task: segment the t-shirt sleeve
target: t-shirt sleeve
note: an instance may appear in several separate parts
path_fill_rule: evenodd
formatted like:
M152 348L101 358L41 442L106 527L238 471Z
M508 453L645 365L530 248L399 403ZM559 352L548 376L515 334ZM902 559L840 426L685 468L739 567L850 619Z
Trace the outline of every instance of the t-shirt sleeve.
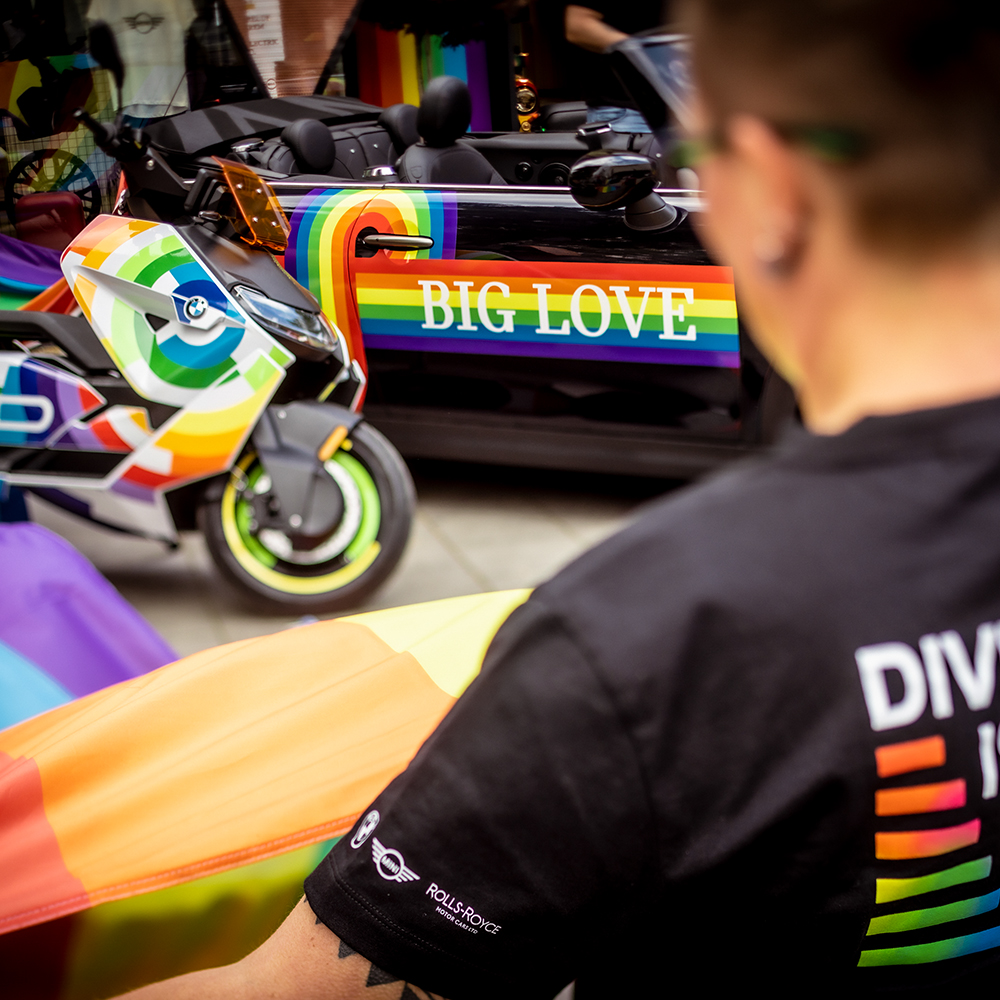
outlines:
M652 883L653 832L646 789L626 725L593 662L562 620L537 594L503 625L488 654L482 672L401 775L392 782L306 881L306 895L316 915L351 947L378 966L418 986L456 1000L516 996L549 1000L585 966L608 921L621 924L642 893L636 888Z

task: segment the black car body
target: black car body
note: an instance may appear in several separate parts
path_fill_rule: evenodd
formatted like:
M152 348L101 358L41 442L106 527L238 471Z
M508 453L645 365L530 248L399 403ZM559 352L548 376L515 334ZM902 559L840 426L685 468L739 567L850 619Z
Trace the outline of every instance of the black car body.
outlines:
M697 191L680 189L667 162L677 106L675 65L665 74L663 52L677 62L673 35L627 40L616 55L621 74L638 98L653 129L652 135L622 136L606 130L464 134L454 145L479 151L503 183L401 183L388 166L408 147L390 113L354 99L317 96L261 100L186 113L148 128L153 142L181 174L193 175L207 156L239 156L256 167L271 182L293 226L284 265L320 302L368 365L367 414L405 455L660 476L692 476L767 442L777 419L791 407L787 389L769 369L739 324L732 273L710 260L691 223L701 206ZM658 200L666 206L668 223L650 231L629 227L623 210L597 211L580 206L566 182L570 170L588 151L600 146L647 154L659 170ZM327 172L310 174L309 154L289 140L288 126L305 118L323 123L334 141L335 155Z

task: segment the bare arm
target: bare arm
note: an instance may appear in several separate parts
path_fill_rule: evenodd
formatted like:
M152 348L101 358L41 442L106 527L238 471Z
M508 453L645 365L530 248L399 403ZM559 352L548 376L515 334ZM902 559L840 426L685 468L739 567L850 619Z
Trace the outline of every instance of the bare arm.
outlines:
M192 973L128 993L127 1000L285 1000L443 1000L436 995L415 987L380 969L352 950L316 918L304 897L275 933L254 952L234 965Z
M602 52L610 45L625 39L628 35L609 25L605 22L601 13L590 8L570 4L565 7L564 21L565 37L571 43L594 52Z

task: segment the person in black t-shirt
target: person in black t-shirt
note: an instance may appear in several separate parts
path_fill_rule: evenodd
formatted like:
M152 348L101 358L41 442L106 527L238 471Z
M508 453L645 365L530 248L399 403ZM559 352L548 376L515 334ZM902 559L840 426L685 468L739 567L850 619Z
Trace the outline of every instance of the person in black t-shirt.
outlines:
M676 990L725 995L757 989L775 996L941 996L994 988L1000 969L1000 338L1000 19L995 8L960 0L691 0L685 7L700 98L695 135L707 204L702 231L717 257L735 266L742 307L761 349L795 388L805 427L791 431L775 452L668 498L538 589L500 630L474 683L411 763L374 801L306 882L305 897L271 939L240 963L139 990L139 998L532 998L547 1000L575 979L577 998L651 996Z
M585 5L567 4L564 11L565 39L576 47L571 63L588 105L587 122L608 122L613 131L625 133L649 133L650 128L633 100L614 73L604 52L610 46L640 31L659 27L663 19L663 0L636 0L630 3L613 3L608 0L595 0Z

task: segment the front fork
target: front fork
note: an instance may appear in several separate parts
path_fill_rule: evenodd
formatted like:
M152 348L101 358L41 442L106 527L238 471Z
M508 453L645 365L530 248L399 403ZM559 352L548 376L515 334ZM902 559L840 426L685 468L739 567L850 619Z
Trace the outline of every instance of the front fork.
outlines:
M277 509L270 513L267 526L281 531L291 537L320 538L336 525L328 523L340 507L336 496L326 495L338 488L323 468L363 418L360 413L346 406L331 402L327 399L268 405L251 436L252 444L271 484L269 492L278 500Z

